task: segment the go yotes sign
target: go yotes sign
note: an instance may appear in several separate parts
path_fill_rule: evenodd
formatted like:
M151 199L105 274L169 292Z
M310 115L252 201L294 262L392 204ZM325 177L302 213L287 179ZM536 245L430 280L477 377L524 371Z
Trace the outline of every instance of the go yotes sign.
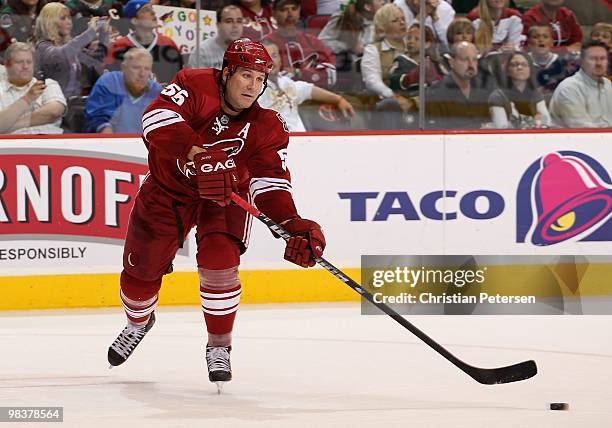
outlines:
M105 159L100 153L63 150L54 150L52 154L26 157L22 154L3 154L0 158L0 239L10 239L9 235L35 235L44 235L92 237L124 240L128 220L134 197L148 170L144 160L140 163L132 157L112 155Z

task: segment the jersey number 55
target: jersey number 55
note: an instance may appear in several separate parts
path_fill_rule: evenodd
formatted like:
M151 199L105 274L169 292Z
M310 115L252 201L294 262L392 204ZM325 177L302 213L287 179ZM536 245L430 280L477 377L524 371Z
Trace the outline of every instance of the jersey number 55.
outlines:
M189 95L186 90L182 89L175 83L171 83L163 90L162 90L161 94L171 97L172 101L176 103L180 107L185 101L185 97L186 99Z

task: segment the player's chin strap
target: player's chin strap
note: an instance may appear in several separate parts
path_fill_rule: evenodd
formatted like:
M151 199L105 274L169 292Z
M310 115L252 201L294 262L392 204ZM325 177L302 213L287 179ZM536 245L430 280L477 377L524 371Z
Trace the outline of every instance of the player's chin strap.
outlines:
M222 95L224 102L229 109L237 113L241 112L245 109L236 109L229 101L226 96L226 89L227 81L231 78L235 71L230 70L227 77L222 83L221 88ZM262 96L265 91L267 87L268 79L268 75L267 73L264 81L262 90L253 102L253 104Z
M266 74L266 77L263 84L262 90L259 95L258 95L254 101L255 102L262 96L265 91L267 87L268 79L268 74Z

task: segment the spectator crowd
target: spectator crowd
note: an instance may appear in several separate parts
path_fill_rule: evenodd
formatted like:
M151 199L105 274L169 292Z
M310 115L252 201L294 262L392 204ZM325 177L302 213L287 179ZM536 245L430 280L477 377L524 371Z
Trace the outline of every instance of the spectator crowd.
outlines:
M216 10L216 30L192 52L183 52L173 40L162 33L154 5L194 8L196 0L0 0L0 134L112 133L141 133L141 113L182 68L222 67L223 52L231 42L244 36L262 42L275 62L267 87L258 102L281 113L292 131L363 129L419 129L419 113L423 109L426 129L526 129L560 127L583 128L612 128L612 9L609 2L602 0L595 22L579 22L573 2L562 0L285 0L201 0L201 9Z

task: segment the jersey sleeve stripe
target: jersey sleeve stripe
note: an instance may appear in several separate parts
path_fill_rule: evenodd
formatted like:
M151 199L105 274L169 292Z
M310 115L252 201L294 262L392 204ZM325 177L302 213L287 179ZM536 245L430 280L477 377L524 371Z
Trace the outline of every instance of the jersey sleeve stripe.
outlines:
M184 119L181 117L176 118L170 119L152 124L143 129L143 135L145 139L147 139L147 135L152 131L161 127L167 126L176 123L180 122L184 122Z
M173 115L173 116L180 115L178 112L169 109L165 109L161 108L159 109L154 109L148 112L143 115L143 121L155 115L165 113Z
M179 118L183 119L181 115L174 111L166 109L156 109L144 115L142 120L143 128L145 128L150 125L160 121L172 118Z
M256 178L252 178L250 182L250 186L252 186L259 182L273 183L280 184L285 184L291 187L291 184L289 180L283 178L265 177L260 177Z
M248 190L254 200L258 195L271 191L280 190L286 191L292 194L292 188L291 183L287 180L282 179L266 178L252 179Z
M265 178L255 178L251 180L249 187L249 191L253 199L258 195L269 191L278 190L283 190L292 193L292 188L291 184L288 180L284 179L264 177Z
M144 123L144 120L152 116L153 115L157 114L164 109L154 109L144 114L142 118L142 119Z

